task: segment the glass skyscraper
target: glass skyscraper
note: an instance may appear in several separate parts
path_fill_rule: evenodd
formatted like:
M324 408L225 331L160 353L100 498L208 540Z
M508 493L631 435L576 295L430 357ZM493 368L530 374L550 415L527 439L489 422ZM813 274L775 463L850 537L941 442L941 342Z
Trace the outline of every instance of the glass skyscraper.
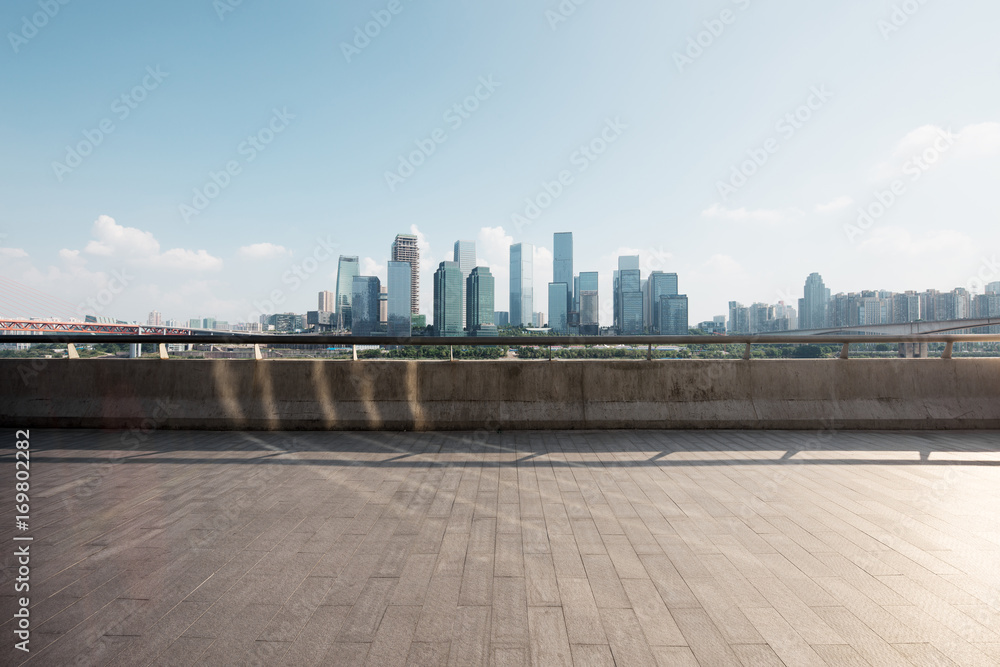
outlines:
M533 245L525 243L520 243L510 246L510 301L509 306L510 322L512 326L531 326L534 312L533 307L532 275L533 271Z
M616 310L617 320L616 327L621 335L634 335L643 333L643 300L638 256L619 256L619 268L617 273L616 298Z
M656 325L661 335L688 335L689 331L688 324L688 299L686 295L675 295L664 295L660 297L656 310L659 316Z
M373 276L357 276L353 278L352 289L351 312L351 334L356 335L370 335L377 331L379 322L380 282L378 278Z
M652 333L660 333L664 335L668 335L661 327L661 297L678 295L678 279L676 273L666 273L655 271L649 275L648 291L650 302L650 320Z
M462 274L463 293L462 308L462 318L463 326L466 321L466 309L467 307L465 293L467 281L473 269L476 265L476 258L475 241L460 240L455 242L453 259L457 263Z
M435 335L440 336L461 336L463 332L461 317L462 309L462 276L457 262L449 261L440 262L439 267L434 275L434 287L433 302Z
M387 335L392 336L410 336L412 331L411 324L411 266L408 262L394 261L389 261L387 267L388 307L387 320Z
M827 327L827 305L830 300L830 290L826 288L820 274L812 273L807 278L804 288L804 298L799 300L799 329L815 329Z
M497 331L494 322L494 299L495 281L488 267L481 266L473 268L466 282L466 328L469 335L496 335Z
M336 326L342 329L352 329L351 313L353 294L353 279L359 275L359 258L355 256L346 256L340 255L338 263L338 269L335 304Z
M553 283L564 283L567 288L567 300L566 309L567 313L573 309L574 295L573 250L573 237L572 232L554 233L553 242ZM551 300L548 308L552 311Z
M568 334L568 312L567 308L568 304L567 299L568 289L566 283L560 282L553 282L548 284L548 322L549 328L558 333L563 334Z

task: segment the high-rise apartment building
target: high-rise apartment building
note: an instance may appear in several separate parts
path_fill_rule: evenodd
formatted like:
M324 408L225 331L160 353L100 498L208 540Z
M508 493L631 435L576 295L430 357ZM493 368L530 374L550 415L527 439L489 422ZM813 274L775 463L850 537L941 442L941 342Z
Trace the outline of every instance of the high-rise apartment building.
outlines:
M467 306L465 292L467 285L467 281L473 269L476 265L476 258L475 241L460 240L455 242L454 247L454 255L453 260L457 263L462 274L463 294L462 307L463 309L462 318L463 326L466 321L466 312Z
M154 310L149 313L147 320L147 325L152 326L162 326L162 320L161 313Z
M560 282L553 282L548 284L548 326L555 332L563 335L568 334L568 291L566 283Z
M520 243L510 246L510 271L509 275L510 285L509 297L510 301L509 306L510 322L512 326L531 326L533 315L533 292L532 288L533 266L533 245L525 243Z
M599 335L599 305L598 290L583 289L582 285L579 295L580 319L580 335ZM583 274L581 274L581 284Z
M619 267L617 273L617 317L616 328L621 335L635 335L643 333L643 296L641 288L641 276L639 266L639 256L619 256Z
M356 335L370 335L378 331L379 317L380 281L376 276L355 276L352 283L351 318L351 334Z
M564 283L567 287L567 299L566 308L567 314L573 310L574 294L573 240L572 232L554 233L553 240L553 283ZM551 313L552 305L550 300L549 307Z
M318 311L336 312L336 293L329 291L320 291L318 294Z
M359 275L359 258L355 256L346 256L340 255L338 262L338 269L336 291L335 313L337 318L337 328L352 330L351 312L353 296L353 279Z
M387 265L387 286L388 290L387 311L387 335L392 336L410 336L412 332L411 293L410 287L412 276L409 262L389 261Z
M807 278L804 288L804 298L799 300L799 329L819 329L827 326L827 307L830 300L830 290L825 286L819 273L812 273Z
M397 234L391 248L391 257L392 261L408 262L411 267L411 314L419 314L419 282L420 262L418 242L417 236L412 234Z
M477 336L488 335L497 336L497 330L494 320L494 301L495 281L488 267L480 266L473 268L466 282L466 329L469 335Z
M433 288L433 301L434 327L436 336L461 336L463 332L461 319L462 307L461 301L463 292L461 272L457 262L451 261L445 261L440 263L439 267L434 275Z

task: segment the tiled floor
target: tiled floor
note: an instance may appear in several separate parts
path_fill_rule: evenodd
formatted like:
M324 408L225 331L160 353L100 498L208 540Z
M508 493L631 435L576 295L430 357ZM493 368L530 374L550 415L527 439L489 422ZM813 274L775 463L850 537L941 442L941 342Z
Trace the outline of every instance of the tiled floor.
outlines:
M1000 665L1000 433L736 432L311 433L156 432L134 435L108 432L32 430L30 530L31 542L31 654L12 649L14 510L10 501L2 509L0 664L180 665L188 664L377 665L655 665ZM0 473L4 499L11 500L14 474L11 450L4 448Z

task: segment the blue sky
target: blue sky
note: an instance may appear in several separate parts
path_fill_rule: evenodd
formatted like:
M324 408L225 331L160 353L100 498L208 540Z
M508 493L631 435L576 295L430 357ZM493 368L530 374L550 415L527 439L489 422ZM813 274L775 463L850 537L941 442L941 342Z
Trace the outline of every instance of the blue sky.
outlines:
M497 275L497 310L507 309L507 246L520 241L536 244L535 301L544 311L554 231L575 232L575 269L601 272L602 324L610 324L610 281L618 253L640 254L643 270L677 271L693 323L725 312L728 300L773 302L800 297L806 275L818 270L833 291L976 288L978 276L1000 281L997 181L1000 153L1000 52L994 46L1000 6L993 2L846 0L839 3L738 1L613 3L602 0L476 2L403 0L354 2L187 0L159 3L7 0L0 9L0 106L0 275L61 300L0 301L2 315L69 315L100 296L100 314L142 320L153 308L172 318L247 319L277 295L276 311L315 309L317 291L334 288L337 253L362 256L366 271L383 276L394 234L416 230L423 241L422 307L430 314L430 275L458 238L477 240L480 260ZM398 169L423 144L412 174ZM528 201L547 204L532 220ZM374 37L353 41L367 27Z

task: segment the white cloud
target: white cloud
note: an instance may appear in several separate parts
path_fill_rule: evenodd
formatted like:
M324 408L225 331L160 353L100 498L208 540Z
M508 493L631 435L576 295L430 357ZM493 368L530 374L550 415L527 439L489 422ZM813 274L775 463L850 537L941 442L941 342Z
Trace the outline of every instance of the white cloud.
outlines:
M94 223L92 231L96 239L89 242L83 251L87 253L105 257L120 256L131 258L141 258L156 255L159 251L159 243L150 232L144 232L136 228L120 226L110 217L102 214Z
M238 251L239 256L245 259L252 260L268 260L292 255L290 251L283 246L267 242L262 242L240 247Z
M728 255L722 254L713 254L705 263L705 268L712 274L721 277L734 276L744 274L744 269L735 259Z
M988 155L995 155L1000 153L1000 122L985 122L983 123L966 126L959 134L955 149L956 154L970 157Z
M28 257L28 253L24 250L20 248L0 247L0 257L10 259L23 258Z
M795 208L781 209L763 209L749 210L744 207L737 209L728 209L720 204L716 203L701 212L702 217L719 219L733 222L748 223L778 224L792 220L801 216L803 212Z
M966 126L956 133L939 126L928 124L912 130L896 143L887 159L876 164L871 171L870 178L872 182L883 182L902 176L905 165L914 165L918 160L927 168L954 157L970 158L1000 154L1000 122L986 122Z
M381 265L374 259L370 257L363 257L360 263L360 275L367 276L377 276L383 285L387 282L387 265L384 261Z
M836 198L831 201L824 204L818 204L815 208L816 212L822 214L829 214L843 209L851 205L855 201L850 197L845 195Z
M204 250L195 251L179 248L175 248L148 259L145 263L152 267L171 270L188 272L193 271L217 271L222 269L223 261L219 258L212 256Z
M929 232L920 237L916 237L905 228L899 227L880 226L872 230L859 247L860 251L881 257L902 256L912 259L922 256L937 258L945 256L955 257L974 256L978 246L974 238L955 230L944 230Z

